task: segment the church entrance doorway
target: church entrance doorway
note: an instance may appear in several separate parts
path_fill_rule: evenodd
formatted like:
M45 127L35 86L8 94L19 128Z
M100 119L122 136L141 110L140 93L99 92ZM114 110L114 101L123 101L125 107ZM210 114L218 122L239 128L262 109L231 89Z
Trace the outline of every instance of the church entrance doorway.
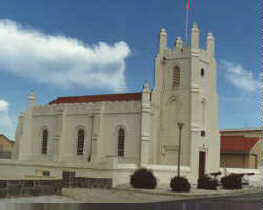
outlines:
M205 163L206 159L205 161L206 153L207 152L201 151L199 153L199 177L203 176L205 173Z

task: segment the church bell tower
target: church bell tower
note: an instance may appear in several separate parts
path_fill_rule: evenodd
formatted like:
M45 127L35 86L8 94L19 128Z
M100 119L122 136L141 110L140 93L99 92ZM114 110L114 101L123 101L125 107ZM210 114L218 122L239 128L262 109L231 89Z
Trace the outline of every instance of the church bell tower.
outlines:
M191 45L185 44L181 37L177 37L172 48L168 48L168 34L164 28L161 29L159 36L159 51L155 60L155 88L152 94L153 114L153 124L152 128L153 144L153 163L157 164L172 165L177 165L179 137L179 132L178 123L183 123L182 134L181 161L181 165L188 166L192 169L197 177L200 171L203 172L219 170L220 144L218 128L217 107L216 74L215 45L215 39L212 33L207 33L207 44L206 49L200 49L200 29L195 22L192 27L191 41ZM205 153L199 161L199 152L205 152Z

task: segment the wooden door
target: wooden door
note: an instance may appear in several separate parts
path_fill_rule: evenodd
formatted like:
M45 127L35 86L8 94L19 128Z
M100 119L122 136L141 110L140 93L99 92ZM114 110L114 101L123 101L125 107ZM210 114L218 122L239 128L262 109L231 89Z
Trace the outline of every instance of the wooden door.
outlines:
M205 164L206 159L205 161L206 156L206 152L200 151L199 154L199 177L204 175L205 173L205 165L206 163Z

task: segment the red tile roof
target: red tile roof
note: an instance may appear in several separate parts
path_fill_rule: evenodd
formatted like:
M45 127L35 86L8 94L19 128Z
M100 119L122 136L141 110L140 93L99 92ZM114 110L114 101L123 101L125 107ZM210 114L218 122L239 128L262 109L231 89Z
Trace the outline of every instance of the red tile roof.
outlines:
M114 94L96 95L81 96L65 97L59 97L56 99L48 103L51 104L70 103L85 103L90 102L109 101L132 101L130 100L140 101L141 99L142 93L127 93L123 94Z
M221 152L249 152L260 139L257 137L248 138L243 136L221 136Z
M240 129L226 130L221 130L220 133L224 134L236 132L244 132L242 133L247 132L255 132L262 131L263 133L263 130L260 128L256 129Z

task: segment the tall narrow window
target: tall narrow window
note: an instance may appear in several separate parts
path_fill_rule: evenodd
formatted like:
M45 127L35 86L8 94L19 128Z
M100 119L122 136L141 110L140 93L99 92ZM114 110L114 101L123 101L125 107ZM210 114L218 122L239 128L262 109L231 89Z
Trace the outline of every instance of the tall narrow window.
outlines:
M204 75L204 69L202 68L200 73L203 78Z
M173 88L175 88L180 86L180 69L177 65L173 70Z
M42 146L41 153L43 154L47 154L47 150L48 140L48 133L47 129L46 129L42 131Z
M119 157L123 157L124 155L124 144L125 136L125 132L123 128L120 128L118 132L118 155Z
M79 130L78 131L78 135L77 150L77 155L83 155L84 149L84 131L85 130L81 129Z

